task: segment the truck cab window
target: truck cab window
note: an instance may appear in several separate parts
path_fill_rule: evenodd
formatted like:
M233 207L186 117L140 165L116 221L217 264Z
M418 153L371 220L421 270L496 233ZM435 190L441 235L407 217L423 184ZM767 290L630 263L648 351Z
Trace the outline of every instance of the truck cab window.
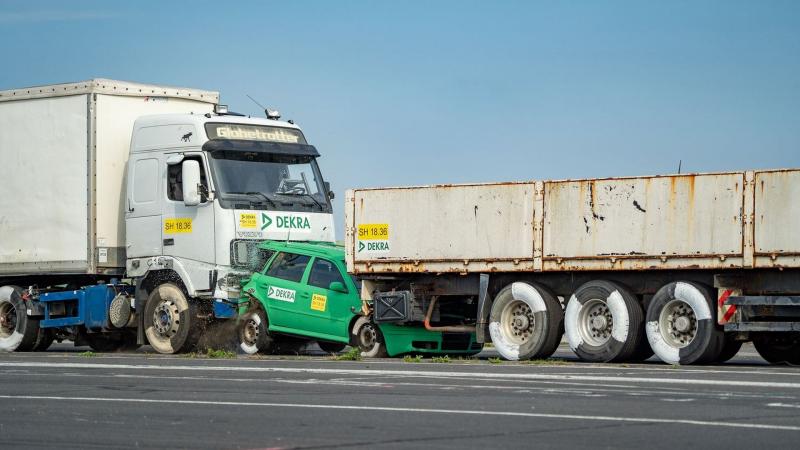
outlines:
M295 254L282 252L276 256L272 263L267 271L266 275L269 276L295 282L300 282L302 278L310 258L309 256Z
M183 202L182 179L182 164L174 164L172 165L168 165L167 172L167 194L169 200ZM206 188L201 193L201 201L206 203L208 188L204 164L200 157L188 157L184 160L195 160L199 162L200 166L200 171L201 185Z
M318 258L314 262L312 266L308 281L309 285L325 289L328 289L332 282L339 282L345 285L344 281L338 268L330 261Z

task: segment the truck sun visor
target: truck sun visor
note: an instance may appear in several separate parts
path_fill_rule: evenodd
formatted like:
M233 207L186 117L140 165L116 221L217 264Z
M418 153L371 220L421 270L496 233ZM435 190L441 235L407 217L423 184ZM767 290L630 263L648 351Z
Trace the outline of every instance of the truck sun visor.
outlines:
M289 144L273 142L253 141L233 139L215 139L207 142L202 146L203 150L212 152L219 151L237 151L258 152L283 155L319 157L320 155L314 146L306 144Z

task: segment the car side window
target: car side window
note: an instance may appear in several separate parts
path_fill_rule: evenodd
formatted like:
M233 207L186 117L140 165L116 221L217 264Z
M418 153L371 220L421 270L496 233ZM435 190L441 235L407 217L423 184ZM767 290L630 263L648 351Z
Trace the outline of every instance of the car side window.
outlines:
M332 282L340 282L346 286L339 270L333 262L324 259L316 258L313 264L308 280L309 285L325 289L328 289Z
M310 259L309 256L283 252L276 256L266 273L267 276L273 277L295 282L300 282Z

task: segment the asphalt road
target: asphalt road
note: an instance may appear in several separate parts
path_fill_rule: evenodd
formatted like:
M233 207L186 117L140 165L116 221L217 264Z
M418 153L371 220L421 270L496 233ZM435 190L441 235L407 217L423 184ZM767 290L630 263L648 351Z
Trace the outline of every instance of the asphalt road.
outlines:
M145 352L87 356L61 344L45 354L0 354L0 446L11 448L232 448L570 448L795 447L800 439L800 368L766 366L749 346L731 363L721 366L675 368L658 363L612 365L579 363L563 347L548 364L492 363L488 360L408 363L394 360L336 361L326 356L215 359L157 355Z

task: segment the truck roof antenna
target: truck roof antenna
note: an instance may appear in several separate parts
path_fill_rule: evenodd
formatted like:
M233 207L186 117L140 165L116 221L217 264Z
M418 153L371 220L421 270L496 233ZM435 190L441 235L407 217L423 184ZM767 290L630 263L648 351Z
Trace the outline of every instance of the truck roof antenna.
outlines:
M682 160L679 159L678 171L677 172L679 175L681 172L681 170Z
M248 94L246 94L247 97L263 110L265 110L267 109L252 97Z

